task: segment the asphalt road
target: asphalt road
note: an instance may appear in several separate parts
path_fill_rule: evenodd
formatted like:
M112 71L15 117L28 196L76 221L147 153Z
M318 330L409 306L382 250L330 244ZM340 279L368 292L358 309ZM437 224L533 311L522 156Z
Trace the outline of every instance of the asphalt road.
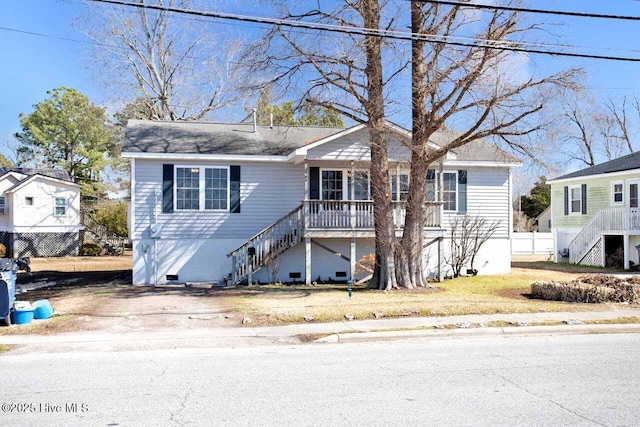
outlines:
M520 337L430 338L394 342L210 349L184 349L126 352L6 354L0 357L0 425L99 425L103 426L172 425L318 425L327 426L455 425L571 425L638 425L640 421L640 334Z

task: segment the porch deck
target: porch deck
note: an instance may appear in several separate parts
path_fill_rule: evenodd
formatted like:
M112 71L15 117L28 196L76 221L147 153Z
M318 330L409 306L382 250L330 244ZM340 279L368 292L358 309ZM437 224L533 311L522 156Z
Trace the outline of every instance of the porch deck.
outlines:
M364 201L348 200L344 201L322 200L305 200L302 204L227 254L232 260L231 282L235 284L247 278L251 282L251 275L290 248L304 240L306 247L306 281L310 280L311 238L351 238L351 254L350 261L352 274L355 268L356 238L374 238L374 224L373 201ZM438 238L442 235L441 222L441 210L442 202L426 202L425 207L426 222L425 233L433 232L433 236ZM406 215L405 202L393 202L393 219L397 234L402 232Z
M304 236L317 237L333 237L340 234L357 237L373 237L374 227L374 218L373 201L348 200L344 201L322 200L303 200ZM442 202L426 202L425 207L425 229L441 230L441 208ZM393 202L393 214L394 228L399 232L403 230L406 213L405 202Z

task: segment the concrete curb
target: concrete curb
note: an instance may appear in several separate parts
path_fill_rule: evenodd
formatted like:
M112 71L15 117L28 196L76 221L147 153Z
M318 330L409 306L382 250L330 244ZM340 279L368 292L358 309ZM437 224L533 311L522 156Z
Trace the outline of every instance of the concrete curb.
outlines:
M478 337L489 336L543 335L548 334L589 334L612 333L640 333L640 324L613 324L609 325L567 325L533 326L498 327L451 329L435 329L392 331L341 333L334 334L313 341L317 343L343 343L352 342L385 341L416 338L426 338L467 337L474 336Z

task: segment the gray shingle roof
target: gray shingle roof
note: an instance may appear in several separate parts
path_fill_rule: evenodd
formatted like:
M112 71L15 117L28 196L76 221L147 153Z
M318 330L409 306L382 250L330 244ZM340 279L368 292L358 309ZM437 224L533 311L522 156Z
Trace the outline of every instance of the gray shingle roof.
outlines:
M72 182L70 175L64 170L45 168L36 168L38 169L31 168L9 167L0 167L0 176L2 176L9 172L15 172L23 174L29 176L36 175L40 175L49 177L61 180Z
M520 163L521 160L501 149L493 144L483 140L476 140L467 144L452 151L457 155L456 160L459 161L488 161L510 163ZM438 144L438 141L433 141L437 144Z
M122 152L138 153L213 154L258 155L287 155L297 148L331 135L342 131L342 129L323 127L275 127L271 129L267 126L258 126L258 133L253 133L253 124L227 124L192 122L165 122L137 120L130 120L127 127Z
M193 122L180 122L129 120L127 127L122 151L129 153L190 154L269 155L287 155L296 149L342 131L342 129L323 127L275 127L271 129L267 126L258 126L258 132L253 134L253 124L228 124ZM520 162L520 160L485 140L478 140L454 150L459 161L479 161ZM438 145L446 144L454 137L455 133L443 132L432 135L432 142Z
M558 177L553 179L556 180L574 178L625 171L640 168L640 152L636 152L619 158L584 169Z

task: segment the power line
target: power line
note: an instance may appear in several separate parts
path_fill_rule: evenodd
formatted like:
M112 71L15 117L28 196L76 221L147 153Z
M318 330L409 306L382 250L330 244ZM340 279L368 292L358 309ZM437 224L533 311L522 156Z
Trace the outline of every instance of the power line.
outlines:
M55 39L72 42L86 44L92 44L105 47L115 47L111 46L101 43L82 40L64 37L55 36L47 34L29 31L12 28L0 26L0 30L4 31L13 32L35 36Z
M273 25L297 29L301 28L329 32L354 35L370 36L408 41L419 40L439 44L443 44L464 47L493 49L497 50L576 58L634 62L640 62L640 58L555 51L520 47L515 41L504 41L486 40L481 43L472 43L458 42L440 38L434 35L430 35L407 33L390 30L371 29L360 27L349 27L320 23L315 23L285 19L253 16L219 12L211 12L140 3L132 3L121 0L88 0L94 2L167 12L210 18L230 20L234 21Z
M457 6L469 8L495 10L543 14L589 18L595 18L621 20L636 21L640 21L640 16L618 15L591 13L556 10L538 9L508 6L473 3L466 1L434 0L408 0L414 2L440 4L450 6Z

